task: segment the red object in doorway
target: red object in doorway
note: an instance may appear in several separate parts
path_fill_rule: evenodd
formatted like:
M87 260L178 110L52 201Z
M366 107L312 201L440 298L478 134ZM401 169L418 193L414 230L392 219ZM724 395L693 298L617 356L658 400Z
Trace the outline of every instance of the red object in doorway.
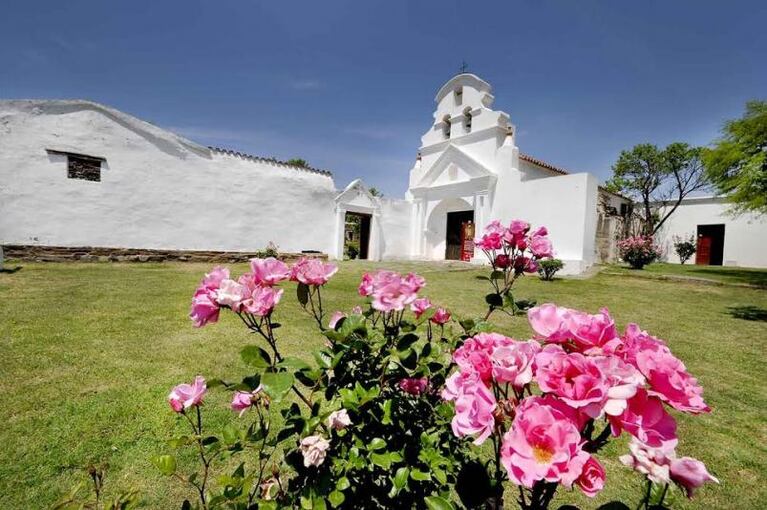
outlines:
M696 265L710 265L710 255L712 240L710 236L699 234L697 241L696 256Z
M475 228L473 222L463 222L461 226L461 251L460 260L468 262L473 258L474 252L474 240Z

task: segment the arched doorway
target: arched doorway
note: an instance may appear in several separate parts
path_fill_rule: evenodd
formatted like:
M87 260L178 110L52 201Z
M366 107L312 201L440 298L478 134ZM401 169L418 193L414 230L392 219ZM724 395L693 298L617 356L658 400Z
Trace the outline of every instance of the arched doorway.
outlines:
M470 247L464 245L464 241L473 238L474 208L470 203L461 198L447 198L438 203L430 213L427 223L426 241L427 257L433 260L470 260L472 254L469 249ZM471 229L466 228L471 224Z

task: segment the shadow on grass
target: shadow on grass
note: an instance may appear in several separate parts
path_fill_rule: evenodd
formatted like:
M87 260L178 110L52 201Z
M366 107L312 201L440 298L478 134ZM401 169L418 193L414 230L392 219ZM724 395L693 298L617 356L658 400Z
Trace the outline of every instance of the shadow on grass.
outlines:
M762 308L752 305L746 305L742 306L734 306L728 307L728 312L732 317L746 320L767 322L767 309Z
M5 273L12 274L17 272L22 269L22 266L17 266L13 268L0 268L0 273Z
M722 268L720 269L709 266L700 268L690 268L689 271L692 274L697 274L704 278L707 275L717 275L726 277L742 283L760 286L767 287L767 271L734 269L730 268Z

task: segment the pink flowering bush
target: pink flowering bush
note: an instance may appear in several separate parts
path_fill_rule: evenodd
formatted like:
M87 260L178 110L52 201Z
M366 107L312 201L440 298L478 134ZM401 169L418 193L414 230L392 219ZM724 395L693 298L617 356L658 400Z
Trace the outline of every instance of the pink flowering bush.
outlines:
M191 315L196 328L216 322L223 311L233 315L262 342L243 346L241 357L254 373L237 382L197 377L193 383L175 386L168 397L170 408L186 421L192 434L173 439L172 446L196 449L200 466L190 474L180 472L175 455L163 455L154 460L162 472L192 487L199 508L274 508L302 506L345 508L358 508L362 500L375 507L413 508L446 495L467 460L468 448L450 431L451 405L441 399L441 391L451 367L449 353L456 345L445 336L452 320L451 312L420 295L427 283L421 276L382 270L363 275L357 292L366 302L348 311L325 312L322 290L338 269L335 265L316 259L301 259L291 267L273 258L251 260L250 271L234 279L226 268L216 268L204 277L194 294ZM274 320L289 281L295 282L295 296L326 340L326 346L313 354L314 363L282 355L278 335L280 324ZM231 410L237 418L218 435L206 428L203 410L205 393L215 387L231 392ZM237 470L222 476L223 461L244 455ZM279 419L275 420L274 406L279 406Z
M660 250L655 244L652 236L634 236L622 240L618 242L619 255L621 259L629 264L633 269L641 269L646 265L651 263L660 257Z
M503 483L506 479L517 487L518 503L522 509L546 509L559 488L576 489L593 498L606 484L605 470L596 456L609 440L625 432L632 436L631 453L620 460L647 478L648 489L640 506L662 508L670 484L676 484L689 495L706 482L716 480L700 461L686 457L677 459L675 449L678 442L676 422L670 410L693 414L709 412L701 386L663 341L630 324L621 335L606 308L595 314L545 304L528 310L528 321L534 333L532 340L520 341L497 334L467 330L462 343L452 354L457 369L447 380L442 395L445 400L454 403L452 430L456 436L471 439L476 446L492 441L495 461L486 472L488 492L484 500L497 509L502 507Z
M475 246L483 251L489 260L492 270L489 276L481 278L490 282L494 290L484 298L489 306L485 320L497 309L512 315L522 312L535 304L533 301L515 299L512 293L512 288L516 280L525 274L537 273L540 268L539 261L551 259L554 254L553 246L548 236L548 231L545 226L533 230L528 222L521 220L513 220L507 227L495 219L484 230L483 235L475 240Z
M632 437L628 453L619 459L646 479L647 488L639 506L660 509L677 486L690 496L706 482L718 482L698 459L677 456L676 411L694 415L710 411L698 382L664 342L631 323L621 332L606 308L594 314L553 305L517 301L510 295L515 280L525 274L536 272L538 261L554 255L545 227L532 230L527 222L516 220L507 226L494 220L476 241L490 261L492 291L485 299L488 309L483 318L454 318L452 312L421 295L428 284L421 276L384 270L364 274L356 291L365 302L351 310L326 313L322 292L338 268L318 259L302 259L290 267L275 259L254 259L248 272L234 279L226 268L215 268L203 278L192 299L191 319L197 328L219 321L222 311L237 318L259 342L244 345L240 355L251 373L239 382L197 377L190 383L178 384L168 395L169 408L187 423L192 433L170 440L171 447L192 449L200 462L195 471L180 468L173 453L154 459L161 472L189 486L199 508L269 509L274 508L504 508L504 487L510 483L517 504L524 510L547 509L560 487L595 497L608 482L600 453L609 440L624 433ZM278 315L289 282L295 282L295 297L326 341L309 361L281 354ZM209 431L204 419L205 395L212 390L229 392L233 419L221 432ZM524 309L533 334L521 341L496 332L489 320L496 311L516 316Z

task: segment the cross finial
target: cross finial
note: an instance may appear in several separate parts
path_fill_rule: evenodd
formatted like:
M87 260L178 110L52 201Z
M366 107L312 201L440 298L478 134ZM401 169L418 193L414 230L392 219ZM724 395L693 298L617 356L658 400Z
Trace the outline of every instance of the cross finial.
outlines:
M461 74L466 73L467 69L468 69L468 65L464 59L460 67L460 72Z

